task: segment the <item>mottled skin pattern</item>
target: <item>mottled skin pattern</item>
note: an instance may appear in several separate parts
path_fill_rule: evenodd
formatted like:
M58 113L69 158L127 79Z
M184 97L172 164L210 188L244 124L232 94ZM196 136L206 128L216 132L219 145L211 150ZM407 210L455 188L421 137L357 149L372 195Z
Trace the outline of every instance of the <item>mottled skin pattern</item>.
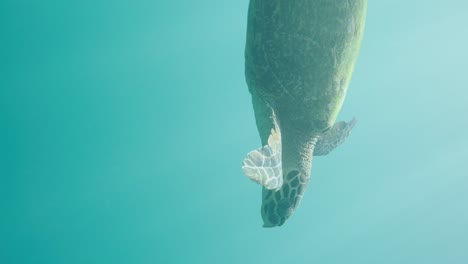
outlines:
M283 172L284 186L278 191L263 190L263 202L261 210L264 226L269 227L282 225L298 206L309 180L314 147L321 134L332 127L344 100L358 54L363 33L367 0L251 0L249 8L246 51L246 78L252 98L258 128L263 145L266 145L273 123L272 116L275 116L281 133Z

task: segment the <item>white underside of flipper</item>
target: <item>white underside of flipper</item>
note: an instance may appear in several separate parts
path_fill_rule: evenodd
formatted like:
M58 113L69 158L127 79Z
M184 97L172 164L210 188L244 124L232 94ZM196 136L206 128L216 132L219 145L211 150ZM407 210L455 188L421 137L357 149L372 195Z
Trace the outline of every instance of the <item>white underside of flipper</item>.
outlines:
M268 145L256 150L250 152L243 161L243 169L246 175L252 180L262 185L267 189L272 190L279 189L283 184L281 156L281 136L278 128L272 130L268 140Z

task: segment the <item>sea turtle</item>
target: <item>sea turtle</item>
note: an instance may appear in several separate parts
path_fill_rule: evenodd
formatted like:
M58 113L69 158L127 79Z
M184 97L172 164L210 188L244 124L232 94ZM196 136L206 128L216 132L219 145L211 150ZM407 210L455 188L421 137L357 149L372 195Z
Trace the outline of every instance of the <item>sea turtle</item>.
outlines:
M313 156L326 155L343 142L356 122L353 118L350 122L335 122L344 100L360 48L364 28L367 5L367 0L250 0L245 54L246 62L246 77L253 104L257 126L263 147L249 153L243 162L243 170L248 177L263 185L261 213L265 227L282 226L299 204L309 181Z

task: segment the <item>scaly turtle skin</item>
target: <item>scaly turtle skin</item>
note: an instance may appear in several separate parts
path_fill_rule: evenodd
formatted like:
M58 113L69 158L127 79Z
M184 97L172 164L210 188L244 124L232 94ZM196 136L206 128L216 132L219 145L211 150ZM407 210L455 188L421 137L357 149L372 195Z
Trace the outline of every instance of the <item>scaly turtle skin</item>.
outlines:
M244 161L244 170L249 177L264 186L261 212L265 227L281 226L297 207L309 181L313 156L327 154L344 140L356 121L334 123L342 106L360 48L364 28L367 0L251 0L249 8L246 51L246 78L252 98L257 127L264 147L250 153Z

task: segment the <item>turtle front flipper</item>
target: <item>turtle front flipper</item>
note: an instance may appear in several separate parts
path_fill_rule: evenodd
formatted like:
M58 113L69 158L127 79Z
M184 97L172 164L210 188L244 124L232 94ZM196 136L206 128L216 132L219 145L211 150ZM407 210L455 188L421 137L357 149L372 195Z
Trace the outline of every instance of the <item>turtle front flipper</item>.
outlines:
M257 150L251 151L243 161L243 169L246 175L252 180L260 184L269 190L274 190L278 189L282 186L283 182L281 155L281 137L279 131L272 129L268 140L268 144Z
M335 124L332 128L320 136L318 140L314 149L313 156L321 156L329 154L333 150L345 141L351 130L353 128L357 121L354 117L349 123L342 121Z

